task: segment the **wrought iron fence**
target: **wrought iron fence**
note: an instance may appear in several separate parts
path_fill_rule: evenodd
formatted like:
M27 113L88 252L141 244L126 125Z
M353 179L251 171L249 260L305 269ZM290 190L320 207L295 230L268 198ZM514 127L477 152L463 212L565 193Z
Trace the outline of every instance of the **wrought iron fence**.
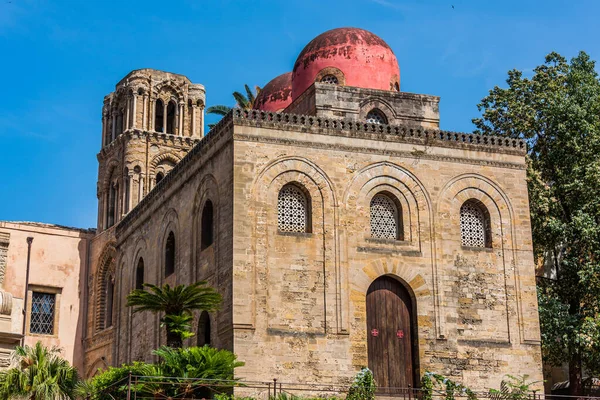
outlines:
M161 400L190 400L207 399L222 395L224 399L231 396L242 400L294 400L301 399L324 400L345 399L349 393L351 382L336 384L297 383L283 382L276 379L269 381L231 381L189 378L181 378L142 376L130 375L105 390L102 399L113 399L142 400L146 399ZM375 394L377 399L419 400L600 400L600 396L577 396L550 394L545 394L538 391L532 391L528 393L504 393L476 392L469 394L459 390L450 392L438 389L426 390L421 388L377 387Z

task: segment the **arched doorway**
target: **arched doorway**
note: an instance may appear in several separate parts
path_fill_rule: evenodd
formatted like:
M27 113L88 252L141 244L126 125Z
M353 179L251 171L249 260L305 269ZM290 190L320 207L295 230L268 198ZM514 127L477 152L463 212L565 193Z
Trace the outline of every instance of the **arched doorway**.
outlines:
M388 276L382 276L374 281L368 289L366 298L367 320L368 365L371 370L381 392L395 393L399 391L392 389L387 390L384 388L403 388L414 387L415 360L418 354L414 344L416 340L416 326L414 318L413 302L407 289L397 280Z

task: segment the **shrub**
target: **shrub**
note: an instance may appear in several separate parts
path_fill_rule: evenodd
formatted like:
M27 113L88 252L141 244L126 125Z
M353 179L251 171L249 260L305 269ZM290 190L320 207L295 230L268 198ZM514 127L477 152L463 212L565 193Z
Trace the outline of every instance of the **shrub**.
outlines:
M347 400L372 400L375 398L376 384L374 380L372 372L367 368L362 368L360 372L356 376L353 383L350 388L348 393Z

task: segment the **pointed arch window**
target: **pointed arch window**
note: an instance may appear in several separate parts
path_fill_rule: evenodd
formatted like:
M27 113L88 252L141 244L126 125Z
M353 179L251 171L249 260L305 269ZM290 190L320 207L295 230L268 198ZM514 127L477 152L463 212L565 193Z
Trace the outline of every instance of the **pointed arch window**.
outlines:
M483 203L474 199L466 201L461 207L460 212L460 218L461 238L462 246L467 247L484 248L486 247L491 248L491 228L489 212Z
M114 256L111 255L106 257L100 264L101 265L99 275L96 298L96 330L101 330L109 328L113 326L113 315L115 291L115 275Z
M135 288L140 290L143 289L144 279L144 261L142 257L140 257L138 261L138 263L136 267Z
M311 232L311 220L310 222L311 208L310 199L304 191L294 184L286 184L280 191L278 197L278 228L280 232Z
M175 253L176 249L175 244L175 235L171 230L168 235L167 240L165 246L165 277L169 276L175 272L175 258L176 254Z
M211 345L211 328L210 317L208 312L204 311L200 314L198 328L197 345L200 347L206 345Z
M203 208L201 219L201 250L208 248L213 243L214 237L213 205L210 200L207 200Z
M401 215L401 207L398 201L391 194L385 193L378 193L371 199L370 206L370 222L371 234L372 238L385 239L403 240L403 229Z
M376 108L374 108L367 113L366 120L367 123L378 124L388 124L387 119L384 113L380 110Z

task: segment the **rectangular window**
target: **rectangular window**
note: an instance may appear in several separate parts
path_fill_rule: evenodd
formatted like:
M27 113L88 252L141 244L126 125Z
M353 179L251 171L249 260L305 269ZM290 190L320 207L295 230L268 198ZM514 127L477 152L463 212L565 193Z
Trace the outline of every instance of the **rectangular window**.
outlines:
M30 325L30 333L35 334L39 334L50 335L54 334L54 324L55 312L56 294L37 292L32 292L32 297Z

